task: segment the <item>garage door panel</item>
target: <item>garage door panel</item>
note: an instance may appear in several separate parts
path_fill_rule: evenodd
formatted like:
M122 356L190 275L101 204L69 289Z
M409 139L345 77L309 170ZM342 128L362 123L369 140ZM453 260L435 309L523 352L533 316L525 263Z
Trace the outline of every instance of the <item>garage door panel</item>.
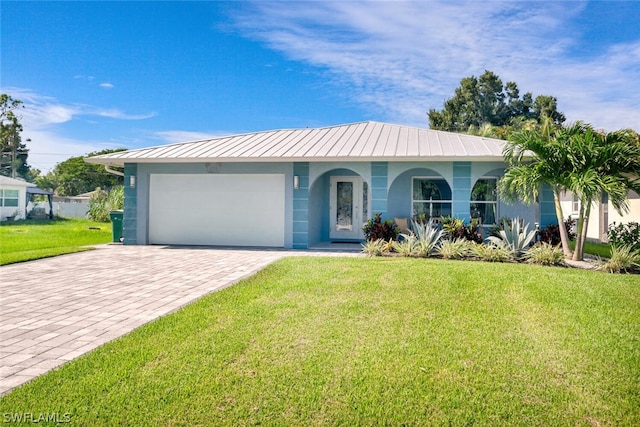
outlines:
M153 244L221 245L228 246L284 246L284 210L285 206L284 187L284 175L278 174L261 175L256 174L176 175L153 174L150 178L149 229L149 241Z

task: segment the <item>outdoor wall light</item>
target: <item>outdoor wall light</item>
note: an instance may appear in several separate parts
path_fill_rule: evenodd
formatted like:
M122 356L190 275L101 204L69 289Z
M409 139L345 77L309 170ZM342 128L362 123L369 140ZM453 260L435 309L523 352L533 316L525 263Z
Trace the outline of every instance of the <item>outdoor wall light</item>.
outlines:
M299 177L298 175L294 175L293 178L293 186L295 190L298 190L299 188Z
M130 175L132 176L129 176L129 184L130 188L135 188L136 182L136 177L134 175Z

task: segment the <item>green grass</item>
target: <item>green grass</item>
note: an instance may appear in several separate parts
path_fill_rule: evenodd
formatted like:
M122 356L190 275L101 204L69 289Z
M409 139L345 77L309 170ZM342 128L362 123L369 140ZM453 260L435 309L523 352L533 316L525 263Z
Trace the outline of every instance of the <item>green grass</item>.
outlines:
M0 413L66 413L79 425L377 425L622 425L640 425L640 279L634 275L612 275L584 270L523 265L398 258L291 258L275 263L253 277L220 292L214 293L25 385L0 399Z
M107 243L112 240L111 223L101 223L80 219L56 219L54 220L35 220L11 222L3 222L0 226L0 265L31 260L88 250L87 245Z
M611 248L609 244L597 243L586 241L584 248L584 253L605 258L611 258ZM570 246L572 250L575 249L575 240L570 241Z

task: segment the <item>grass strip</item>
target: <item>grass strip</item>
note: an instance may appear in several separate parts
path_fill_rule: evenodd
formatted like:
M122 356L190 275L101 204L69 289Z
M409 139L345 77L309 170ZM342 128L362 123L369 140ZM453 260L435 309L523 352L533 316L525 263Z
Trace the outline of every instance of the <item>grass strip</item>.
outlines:
M101 244L111 242L111 223L99 223L82 219L56 219L49 220L5 222L0 225L0 265L8 264L88 250L87 245Z

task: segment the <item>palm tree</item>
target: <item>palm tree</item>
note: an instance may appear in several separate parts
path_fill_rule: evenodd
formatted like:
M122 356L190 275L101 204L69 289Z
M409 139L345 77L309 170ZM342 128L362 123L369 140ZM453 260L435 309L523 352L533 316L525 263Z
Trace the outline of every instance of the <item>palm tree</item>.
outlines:
M564 255L577 260L582 260L588 220L592 204L600 199L603 193L607 193L613 206L621 214L629 209L628 200L629 190L640 192L640 144L637 134L630 130L623 130L607 133L595 131L592 126L580 122L561 128L545 126L535 129L527 129L514 133L503 149L504 157L509 166L500 182L501 196L507 200L520 199L528 205L537 199L542 183L552 188ZM577 195L581 203L577 225L577 236L575 252L570 251L568 234L562 225L564 217L560 201L560 195L568 190Z
M545 184L550 187L554 195L554 204L558 221L562 246L565 257L571 257L572 253L569 244L569 238L566 228L562 226L564 222L564 217L560 200L561 194L568 189L568 177L562 171L569 170L569 160L567 146L558 140L557 135L567 131L563 128L544 126L543 127L527 128L512 134L510 140L504 145L503 154L505 161L509 166L499 183L499 192L502 199L508 202L519 200L528 205L536 201L540 192L541 186Z
M592 126L579 122L571 126L577 129L565 142L569 152L570 169L567 174L568 181L566 186L577 196L580 201L579 215L577 223L576 247L573 255L573 260L582 260L589 218L592 205L601 199L603 193L608 194L609 199L616 210L621 214L629 210L628 197L629 191L640 192L640 145L637 140L637 134L630 130L621 130L607 133L594 130Z

